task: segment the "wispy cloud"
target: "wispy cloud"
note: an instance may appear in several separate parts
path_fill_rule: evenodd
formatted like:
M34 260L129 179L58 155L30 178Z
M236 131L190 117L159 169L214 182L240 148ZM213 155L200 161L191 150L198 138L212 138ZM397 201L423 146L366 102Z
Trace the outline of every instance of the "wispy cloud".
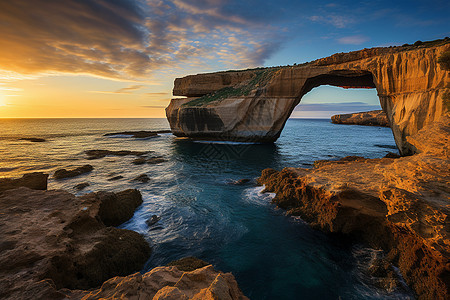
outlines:
M320 23L329 24L337 28L344 28L348 26L350 24L355 23L355 20L351 17L344 16L342 15L331 14L327 15L314 15L308 18L312 21Z
M363 35L354 35L350 36L347 36L337 39L338 43L342 44L359 45L364 43L370 40L369 38Z
M118 93L129 94L136 91L141 89L145 87L144 85L134 85L127 87L119 89L120 90L115 91L115 93Z

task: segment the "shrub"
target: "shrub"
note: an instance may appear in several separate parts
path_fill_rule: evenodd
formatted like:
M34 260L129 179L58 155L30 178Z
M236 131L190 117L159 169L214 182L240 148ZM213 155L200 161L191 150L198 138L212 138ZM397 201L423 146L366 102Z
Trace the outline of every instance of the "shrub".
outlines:
M423 42L419 40L415 42L414 45L415 46L419 46L423 44Z

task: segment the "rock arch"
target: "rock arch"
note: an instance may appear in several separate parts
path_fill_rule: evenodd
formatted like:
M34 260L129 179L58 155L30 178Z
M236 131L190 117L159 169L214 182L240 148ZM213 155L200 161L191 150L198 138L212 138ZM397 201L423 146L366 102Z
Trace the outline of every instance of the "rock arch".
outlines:
M173 95L188 97L183 99L173 99L166 109L166 114L174 135L202 139L210 139L244 141L273 142L279 137L286 121L297 104L301 101L301 97L315 87L326 84L348 88L376 88L381 106L387 115L399 150L402 154L411 154L417 151L408 141L408 136L415 133L425 126L439 119L447 110L442 98L448 88L450 73L442 69L437 62L438 57L450 48L449 41L444 41L430 47L403 47L366 49L354 52L337 54L302 65L240 71L232 71L193 75L175 79Z

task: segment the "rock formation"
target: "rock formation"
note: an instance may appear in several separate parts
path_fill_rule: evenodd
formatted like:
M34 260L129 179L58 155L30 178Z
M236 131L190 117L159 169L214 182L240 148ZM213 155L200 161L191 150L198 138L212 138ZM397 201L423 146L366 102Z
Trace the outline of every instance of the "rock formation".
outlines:
M450 115L446 114L437 121L424 127L413 135L407 137L408 142L418 154L400 158L365 159L360 157L350 157L337 161L316 161L314 169L287 168L279 172L271 169L264 170L258 182L266 185L266 191L276 192L274 203L287 210L291 214L300 216L313 226L327 231L344 233L364 241L373 247L385 250L387 254L387 259L397 266L407 282L417 294L420 299L450 299L450 229L449 225L450 213L449 201L450 197L450 159Z
M61 299L65 297L58 290L62 288L85 289L96 287L106 280L114 276L130 274L139 270L149 257L151 250L144 238L136 232L107 226L115 226L125 221L133 215L135 208L143 202L139 191L129 190L118 193L99 192L78 197L63 191L54 190L50 191L32 190L25 186L0 192L0 209L1 213L0 228L0 279L0 299Z
M389 127L389 122L385 113L381 110L375 110L373 111L364 112L356 113L344 114L334 115L331 117L332 123L338 124L359 125L372 126L376 126Z
M139 270L149 257L151 250L144 238L136 232L107 226L116 226L126 221L133 216L135 210L142 202L141 193L136 190L126 190L118 193L104 192L92 193L79 197L60 190L46 191L48 174L34 173L19 179L4 179L0 180L0 282L0 299L7 299L155 299L247 299L241 292L233 275L214 270L212 266L198 259L190 257L174 261L166 267L158 267L144 274L137 273L123 277L112 277L130 274Z
M33 173L26 174L22 177L17 179L5 178L0 179L0 193L3 191L20 187L26 187L31 189L40 190L47 190L47 180L49 175L41 172L35 172Z
M249 298L244 296L240 290L234 277L231 273L224 273L215 271L211 264L191 271L182 272L176 266L162 267L157 267L144 274L137 273L126 277L116 277L109 280L104 283L101 288L93 291L72 291L67 294L68 298L73 299L152 299L156 300L161 299L174 299L181 300L196 299L213 300L217 299L230 300L244 300Z
M87 173L91 172L94 169L92 165L85 164L87 165L85 165L68 170L66 169L60 169L56 170L53 176L54 178L58 179L62 179L74 177Z
M232 71L193 75L176 79L173 91L173 95L189 97L181 99L173 99L165 111L174 135L192 138L243 141L273 142L278 138L288 117L304 95L314 88L325 84L348 88L376 88L383 111L387 114L398 148L402 154L411 154L415 151L406 138L425 126L439 119L447 109L443 99L448 89L449 73L437 62L439 57L450 48L450 40L446 39L414 47L410 46L404 47L376 48L337 54L302 65L271 68L263 68L241 71Z

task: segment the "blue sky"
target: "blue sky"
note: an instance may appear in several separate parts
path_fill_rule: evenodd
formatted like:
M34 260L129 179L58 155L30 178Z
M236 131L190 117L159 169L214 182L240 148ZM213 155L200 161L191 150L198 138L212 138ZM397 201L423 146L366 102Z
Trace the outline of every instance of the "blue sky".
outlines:
M37 116L70 116L162 116L170 98L174 78L197 73L262 66L274 66L305 62L337 53L379 46L401 45L419 40L432 40L450 36L450 2L438 0L418 1L307 1L163 0L33 0L0 1L0 106L0 116ZM365 90L356 92L328 87L319 87L306 95L302 104L323 104L318 106L305 106L304 113L312 117L322 115L326 108L335 111L338 103L354 103L355 108L370 108L377 104L376 92ZM77 108L89 104L88 114ZM65 105L61 104L61 98L66 98ZM96 106L103 107L103 111L96 110Z

